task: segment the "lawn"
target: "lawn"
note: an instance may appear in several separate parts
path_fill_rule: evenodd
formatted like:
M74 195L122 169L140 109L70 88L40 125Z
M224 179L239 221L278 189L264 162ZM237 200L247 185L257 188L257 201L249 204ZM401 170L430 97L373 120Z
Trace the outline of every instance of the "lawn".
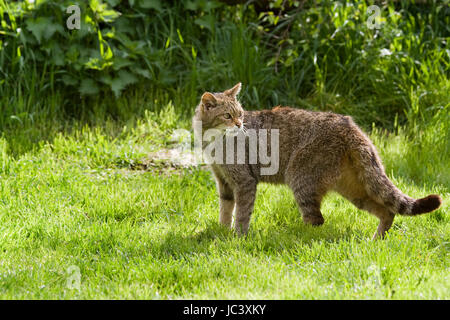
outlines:
M80 29L67 27L72 0L0 1L0 299L450 299L450 79L450 1L295 0L257 1L238 0L140 1L95 0L78 1ZM215 182L205 166L179 166L154 156L175 147L171 137L175 129L190 129L194 109L204 91L220 92L241 81L240 103L248 110L267 109L279 105L351 115L375 143L390 179L407 195L418 198L439 193L444 201L439 211L415 217L397 216L385 240L371 241L379 220L335 194L329 194L321 206L326 223L319 227L305 226L289 188L260 184L248 237L239 237L218 224L219 206ZM373 3L381 10L374 26Z
M401 131L387 136L376 130L371 135L379 150L390 178L408 195L419 197L438 192L444 199L443 207L433 213L416 217L397 216L386 240L370 241L378 219L356 208L338 195L330 194L323 203L322 209L326 221L322 227L311 227L303 223L291 192L286 187L260 185L250 231L247 237L239 237L218 224L218 199L213 178L205 167L174 168L163 162L150 164L148 156L153 151L167 146L170 133L179 123L168 114L162 118L156 114L147 113L133 126L115 130L116 134L105 134L106 128L82 128L55 135L51 141L19 156L9 155L8 138L1 139L0 220L0 299L332 299L450 299L449 258L450 240L448 151L445 139L436 144L426 139L440 135L424 132L419 140L409 141ZM162 123L168 124L167 134L157 130ZM188 126L187 119L181 125Z

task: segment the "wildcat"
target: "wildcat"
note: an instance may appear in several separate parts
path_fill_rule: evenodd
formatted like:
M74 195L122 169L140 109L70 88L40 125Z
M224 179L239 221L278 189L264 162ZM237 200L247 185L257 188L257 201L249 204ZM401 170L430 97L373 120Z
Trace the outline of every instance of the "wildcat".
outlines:
M387 177L380 159L374 146L370 140L354 122L351 117L327 112L316 112L286 107L276 107L271 110L255 111L244 111L240 103L236 98L241 88L241 82L232 88L220 93L205 92L195 111L193 121L201 122L203 131L210 129L245 131L251 129L279 129L279 168L277 173L270 175L261 175L262 163L227 164L213 163L210 166L215 177L219 196L219 222L230 228L232 220L232 214L235 209L234 229L239 234L247 234L254 204L257 186L259 182L286 184L291 188L302 214L303 222L318 226L325 222L320 210L321 200L328 191L336 191L354 204L358 208L363 209L376 216L380 221L373 238L383 237L392 225L395 214L412 216L433 211L441 206L442 201L439 195L432 195L419 199L414 199L402 193Z

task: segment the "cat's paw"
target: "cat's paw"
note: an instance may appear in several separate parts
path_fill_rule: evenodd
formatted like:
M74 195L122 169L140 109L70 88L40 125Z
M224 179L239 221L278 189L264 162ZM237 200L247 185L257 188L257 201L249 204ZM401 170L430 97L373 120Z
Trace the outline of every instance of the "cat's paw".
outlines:
M303 219L304 223L309 224L315 226L319 226L323 224L324 223L324 219L322 216L308 215L303 215Z
M235 224L234 228L235 232L239 237L246 236L248 232L249 226L248 224Z

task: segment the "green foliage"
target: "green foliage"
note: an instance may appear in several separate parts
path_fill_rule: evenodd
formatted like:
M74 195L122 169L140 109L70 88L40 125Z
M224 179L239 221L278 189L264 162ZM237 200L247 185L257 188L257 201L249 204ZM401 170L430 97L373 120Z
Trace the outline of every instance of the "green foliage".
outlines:
M115 100L126 90L139 90L163 97L163 103L174 101L179 114L190 115L200 93L205 90L217 91L241 81L244 86L242 101L251 108L268 108L280 103L352 114L369 128L372 122L393 129L394 122L420 124L437 113L448 116L450 86L448 81L450 56L449 43L450 8L440 0L421 5L408 1L379 3L381 10L380 29L370 29L368 25L370 1L273 1L262 11L257 12L253 4L229 6L217 1L169 1L149 0L109 1L93 0L80 2L81 16L81 30L67 30L66 21L71 15L65 11L73 2L44 0L33 3L26 1L8 2L0 0L0 75L0 96L29 96L23 101L2 101L5 110L0 118L1 127L11 122L10 115L21 118L20 114L36 117L36 113L49 114L41 105L41 97L57 93L61 96L48 108L70 116L100 114L92 108L101 101L110 106L101 109L106 113L121 118L127 111L114 108ZM24 105L20 108L11 108L11 104Z
M11 4L3 3L0 14L8 16L10 23L4 23L3 31L8 37L3 45L4 71L7 82L14 83L17 75L28 72L27 67L35 65L53 68L52 79L45 80L64 89L69 97L76 90L83 95L107 94L112 91L116 97L130 84L150 79L152 74L158 73L154 60L162 53L151 43L151 36L147 34L146 25L155 24L155 11L161 10L160 1L133 1L120 5L118 1L109 1L91 0L78 3L81 13L81 29L68 30L66 22L70 15L65 10L74 2L70 1L37 1L35 5L25 1Z
M64 0L0 1L0 238L0 298L93 299L105 298L332 299L448 299L449 190L450 182L449 14L448 1L432 1L424 6L409 1L377 2L383 11L380 29L367 28L369 1L271 1L266 8L248 0L248 5L227 6L218 1L106 0L79 1L82 17L81 30L67 30L67 7L74 3ZM176 128L189 128L191 115L203 90L220 91L240 81L244 83L240 98L247 109L270 108L278 103L350 114L367 129L382 158L388 175L403 192L417 198L436 192L445 200L440 210L417 218L397 216L386 241L368 242L378 221L334 194L326 197L322 209L327 222L320 228L303 225L292 194L285 187L260 185L249 236L240 239L217 224L218 202L211 174L195 168L169 171L167 167L147 166L149 152L170 147L171 132ZM67 270L71 265L81 268L81 290L67 288Z
M279 37L270 40L279 48L277 54L269 61L269 65L280 64L291 71L292 77L286 76L280 70L287 89L298 92L300 96L310 96L312 103L320 107L354 115L365 122L375 122L386 127L391 126L396 115L412 123L426 119L443 110L441 117L448 115L450 84L448 80L450 58L449 43L450 7L439 0L419 7L410 1L377 3L380 7L379 28L371 29L368 20L370 16L368 8L370 4L364 1L316 1L314 5L306 9L299 5L293 5L286 15L278 15L276 20L272 11L262 14L262 20L267 22L267 27L259 26L260 32Z

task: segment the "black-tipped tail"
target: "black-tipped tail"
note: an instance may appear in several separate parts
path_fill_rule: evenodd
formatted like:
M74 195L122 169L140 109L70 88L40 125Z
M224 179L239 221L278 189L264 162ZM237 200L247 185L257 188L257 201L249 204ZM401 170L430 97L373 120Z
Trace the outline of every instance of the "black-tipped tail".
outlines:
M437 209L441 206L442 202L441 196L437 195L429 195L429 196L419 199L415 201L411 210L411 215L416 215L433 211Z

